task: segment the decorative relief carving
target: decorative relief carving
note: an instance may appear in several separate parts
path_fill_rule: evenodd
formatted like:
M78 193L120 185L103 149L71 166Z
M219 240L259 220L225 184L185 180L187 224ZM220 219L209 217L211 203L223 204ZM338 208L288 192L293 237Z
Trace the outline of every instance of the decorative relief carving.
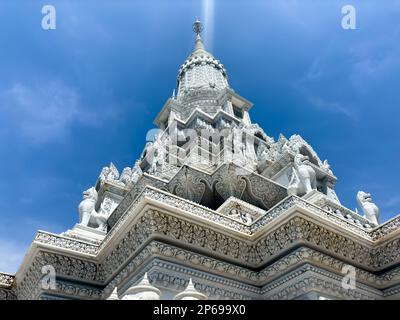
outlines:
M154 153L147 163L136 162L135 167L123 169L121 176L113 163L102 170L96 185L98 191L110 181L122 196L129 190L117 208L112 199L105 197L99 214L95 209L97 191L90 188L80 207L81 224L106 229L104 215L111 230L101 243L80 241L76 239L39 232L35 239L35 253L21 278L14 282L13 276L0 274L0 298L35 298L41 296L45 298L78 297L100 299L149 261L147 268L154 268L150 275L150 279L172 290L183 289L190 276L205 280L198 282L197 288L212 298L250 299L259 298L262 294L271 299L296 297L311 290L337 293L338 297L360 299L375 297L372 289L362 288L361 292L344 292L338 285L338 274L345 262L362 266L356 270L359 281L375 287L392 286L385 294L398 294L400 290L396 284L400 278L400 240L387 236L400 228L400 216L372 230L365 219L340 206L322 202L313 204L294 196L286 198L286 189L264 176L273 178L295 158L297 182L290 183L297 195L316 189L316 172L325 179L325 187L332 189L335 181L327 161L322 163L315 151L298 134L287 139L281 134L277 142L265 134L259 126L251 123L247 113L250 104L235 93L234 101L227 82L224 66L202 49L200 54L192 54L180 68L178 79L178 96L173 95L173 108L177 108L177 116L182 127L206 128L212 132L216 126L238 129L241 133L234 138L234 148L238 150L244 168L254 168L257 159L262 166L257 167L263 176L257 175L231 163L224 163L213 173L214 167L206 170L209 174L187 167L179 171L180 166L166 164L166 157L168 136L159 136L145 147L141 160L148 154ZM269 210L251 218L230 209L227 216L199 205L207 191L215 192L225 199L233 196ZM45 265L53 265L57 274L57 289L53 292L44 292L38 285L43 276L40 268ZM177 209L174 214L146 208L142 213L134 211L146 200L156 200ZM163 239L197 248L202 254L153 240L159 236ZM288 216L276 225L273 221L295 206L304 216ZM243 133L253 136L257 133L259 141L255 144L246 140L243 145ZM368 220L377 215L377 210L367 210L363 204ZM129 231L122 228L129 219L134 224ZM319 250L302 247L294 250L295 245L308 245ZM157 257L173 260L178 263L159 261ZM274 280L260 290L259 284ZM176 197L154 188L174 192ZM248 167L245 158L255 160ZM152 176L142 172L141 163L145 168ZM306 261L306 266L290 271ZM390 240L375 243L385 236ZM377 272L393 266L389 272ZM303 163L307 157L313 165ZM238 111L234 115L232 101ZM281 286L294 280L296 284ZM15 291L9 290L18 281ZM325 227L327 221L333 228ZM100 288L107 285L103 293ZM329 252L331 256L320 252Z
M3 273L0 272L0 287L11 287L15 279L15 276L9 274Z
M160 233L207 249L231 257L236 260L245 261L256 265L266 258L274 255L297 240L305 240L342 256L347 260L351 260L371 268L381 268L385 265L399 261L399 241L395 240L372 250L366 248L340 235L334 233L301 218L292 219L279 229L265 237L259 242L253 246L206 228L154 211L148 211L105 260L102 266L66 257L57 258L53 255L47 256L40 265L35 259L33 268L49 263L60 266L61 274L68 271L68 275L81 279L89 279L101 282L118 269L149 236L154 233ZM175 198L154 189L148 189L136 200L139 201L142 196L169 201L194 214L200 214L209 219L213 216L218 217L218 223L228 222L232 224L241 225L243 229L247 226L233 221L199 205ZM36 241L70 249L93 255L99 253L99 246L94 245L75 240L43 233L38 233ZM300 198L290 197L272 209L264 216L252 224L248 229L254 232L276 217L284 212L293 205L300 205L311 210L318 210L329 217L329 213L309 204ZM121 224L130 213L128 212L122 218ZM225 267L219 270L234 270ZM108 235L101 247L107 243ZM204 260L205 265L212 266L208 262ZM200 258L192 257L193 262ZM116 225L114 232L118 231L118 225ZM92 276L97 273L94 280ZM23 283L20 288L25 288ZM38 281L41 275L39 271ZM394 272L391 278L395 277Z
M57 280L56 284L56 288L53 290L44 291L47 293L40 293L40 291L36 292L36 294L39 294L45 298L46 300L51 297L61 299L60 295L66 298L71 298L92 299L96 300L101 299L103 291L97 288L87 285L80 285L76 283L67 282L65 281Z
M115 199L109 198L111 197L106 196L103 200L100 207L101 211L102 214L107 217L113 212L118 205L118 203Z
M187 167L183 168L185 169L180 170L170 182L169 185L169 190L176 195L185 199L199 203L203 197L205 190L206 186L205 185L207 177L201 177L200 174L196 174L196 175L189 171Z
M247 175L245 179L249 182L249 188L250 192L253 196L261 201L265 208L269 209L282 200L287 196L286 189L279 185L265 178L255 174L250 174L252 175Z
M71 248L75 250L91 254L96 254L98 247L77 241L59 237L52 236L47 234L38 233L36 240L41 242L48 243L62 247ZM278 206L274 208L263 217L255 222L250 227L251 232L254 232L278 215L286 211L287 209L295 204L305 204L305 202L297 198L289 198ZM184 205L190 207L182 207L185 209L190 209L192 213L196 214L197 213L205 214L204 217L208 217L212 215L212 210L207 211L195 205L191 205L184 201L183 202ZM157 194L162 197L157 199L159 199L163 201L169 198L166 194L157 193L155 190L147 190L149 191L144 195L148 197ZM332 233L329 236L331 243L334 242L331 246L336 250L341 246L334 241L338 236ZM374 254L379 254L380 257L385 254L385 249L379 248L374 251ZM205 242L203 237L196 236L198 239L200 246ZM390 248L396 248L395 244L389 244L388 247L391 253L394 250ZM322 244L326 247L327 238L326 236L321 238L323 238ZM218 215L219 223L223 223L224 218ZM236 223L229 219L225 218L225 221L229 221L230 225ZM165 223L160 223L158 227L163 226L165 231ZM374 266L379 266L377 259L375 259ZM317 245L320 243L320 238L316 238ZM308 205L308 209L312 209L312 205ZM186 238L191 238L192 236L185 235ZM354 247L349 251L354 253ZM174 228L171 224L169 231ZM171 199L173 203L177 199ZM198 210L192 210L194 206ZM303 230L304 235L308 233ZM246 228L243 224L241 228ZM184 228L190 228L185 226Z
M99 248L99 246L95 244L91 244L77 240L72 239L39 231L38 231L35 237L34 241L55 246L58 247L73 250L78 252L93 255L97 255Z
M215 189L221 197L225 200L232 196L240 199L245 191L246 185L246 181L242 176L238 174L239 167L235 165L227 164L229 165L223 165L219 170L214 173L213 178L213 184L215 185Z
M357 290L347 290L342 287L339 280L337 284L331 280L322 279L313 275L308 276L298 281L294 284L286 286L276 293L270 295L266 295L265 298L269 300L289 300L303 295L309 292L313 292L317 291L325 294L333 296L339 299L362 300L373 300L377 298L376 295L366 294ZM286 282L283 279L282 282Z
M9 289L1 288L0 286L0 300L17 300L17 297L13 291Z

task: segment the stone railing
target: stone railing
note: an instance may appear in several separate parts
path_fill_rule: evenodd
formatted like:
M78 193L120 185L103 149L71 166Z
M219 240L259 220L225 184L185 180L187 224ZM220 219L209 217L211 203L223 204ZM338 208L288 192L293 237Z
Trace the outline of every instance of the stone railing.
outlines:
M35 242L50 245L83 253L92 255L96 255L98 252L99 246L93 244L78 240L73 239L58 235L41 231L38 231L36 235L34 240Z
M360 224L354 223L353 220L346 219L338 215L334 214L330 211L308 202L296 196L289 196L269 210L267 212L265 215L254 221L252 225L250 225L251 233L254 233L262 227L285 212L290 208L296 205L305 209L312 212L318 216L323 218L328 219L337 225L355 233L369 240L372 240L371 236L368 230Z
M147 185L128 208L124 212L120 214L117 220L100 245L96 245L82 241L40 231L36 235L35 241L41 243L55 246L91 255L96 255L118 231L130 214L140 203L146 199L155 200L172 207L178 209L188 212L192 215L205 219L226 227L230 229L250 236L258 231L292 207L297 206L312 212L318 216L330 220L337 225L355 233L368 240L374 240L396 229L400 222L400 217L392 220L388 223L372 231L363 225L367 221L362 217L356 220L360 223L355 222L353 218L355 214L351 215L352 218L346 218L345 213L351 210L343 208L338 212L333 210L339 205L320 208L319 206L310 203L296 196L291 196L284 199L269 210L265 214L248 225L242 222L198 204Z
M373 240L377 240L382 238L388 235L394 231L400 229L400 215L399 215L384 223L378 226L378 227L371 231L371 236Z
M333 215L337 216L354 224L366 230L371 231L375 226L370 223L367 219L356 213L334 202L330 201L324 197L318 201L317 205L322 209L329 212Z

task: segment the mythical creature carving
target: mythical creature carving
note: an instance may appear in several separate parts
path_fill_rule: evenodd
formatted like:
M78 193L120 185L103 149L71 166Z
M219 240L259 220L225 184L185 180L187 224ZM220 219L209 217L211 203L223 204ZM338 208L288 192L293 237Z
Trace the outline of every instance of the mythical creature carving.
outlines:
M119 177L119 173L118 170L112 162L111 162L109 166L108 167L104 167L101 172L98 179L99 179L101 187L106 181L118 181Z
M330 164L329 165L328 160L324 160L321 166L322 169L326 172L330 174L332 174L332 172Z
M379 225L379 221L380 213L379 208L372 202L372 198L370 193L367 193L362 191L358 191L356 199L357 199L358 204L363 211L365 218L374 224Z
M106 231L106 224L107 218L103 213L98 213L95 209L95 205L98 197L97 192L93 186L87 190L83 192L83 199L79 205L80 225L84 226L97 228L97 229L102 231Z
M288 195L296 195L301 196L308 193L316 188L316 174L314 169L310 166L308 157L298 153L295 157L294 161L294 165L290 182L288 188Z

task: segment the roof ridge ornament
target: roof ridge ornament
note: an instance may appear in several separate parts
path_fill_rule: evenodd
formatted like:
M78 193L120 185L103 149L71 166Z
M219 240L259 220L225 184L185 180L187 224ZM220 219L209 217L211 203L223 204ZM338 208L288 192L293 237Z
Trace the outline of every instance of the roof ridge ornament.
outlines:
M196 18L196 20L193 24L193 30L197 35L201 35L200 34L203 30L203 26L198 18Z
M203 42L201 37L200 34L203 30L204 29L203 26L198 18L196 18L196 20L193 24L193 31L197 34L195 42L195 49L193 53L195 53L201 51L205 51Z

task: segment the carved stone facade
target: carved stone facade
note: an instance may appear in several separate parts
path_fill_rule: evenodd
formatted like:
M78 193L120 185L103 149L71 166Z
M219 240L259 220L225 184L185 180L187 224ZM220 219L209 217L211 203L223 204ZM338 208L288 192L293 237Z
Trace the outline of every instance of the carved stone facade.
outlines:
M0 274L0 299L94 299L123 300L153 299L400 299L400 216L382 224L377 220L379 211L368 193L359 193L358 199L366 217L342 206L334 190L336 179L327 160L322 161L312 147L298 135L287 138L281 134L277 141L267 135L259 125L252 123L249 114L252 104L231 89L224 66L205 50L200 36L201 26L197 20L194 27L197 34L194 50L178 71L177 92L165 104L155 121L160 130L144 147L142 154L132 167L125 168L120 172L113 163L103 168L93 188L87 190L79 207L81 217L73 228L59 235L38 231L16 275ZM344 280L351 276L353 280L350 287Z

